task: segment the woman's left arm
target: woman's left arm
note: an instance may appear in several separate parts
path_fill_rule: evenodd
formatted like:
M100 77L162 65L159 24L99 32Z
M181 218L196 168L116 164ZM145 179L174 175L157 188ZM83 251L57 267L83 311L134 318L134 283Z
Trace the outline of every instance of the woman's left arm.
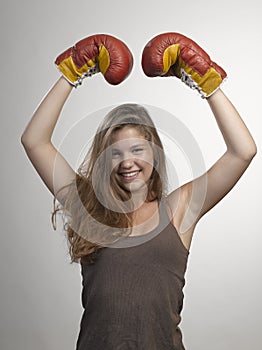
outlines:
M205 194L202 207L199 209L197 203L192 203L194 208L198 211L198 219L213 207L230 191L240 178L247 168L257 151L255 143L248 129L236 109L230 101L219 88L215 93L210 96L207 101L213 113L225 142L227 149L221 158L203 175L195 180L190 184L191 190L194 186L194 191L197 195L198 190L201 192L203 188L203 183L205 183ZM200 196L196 195L196 200ZM191 200L195 201L192 196Z

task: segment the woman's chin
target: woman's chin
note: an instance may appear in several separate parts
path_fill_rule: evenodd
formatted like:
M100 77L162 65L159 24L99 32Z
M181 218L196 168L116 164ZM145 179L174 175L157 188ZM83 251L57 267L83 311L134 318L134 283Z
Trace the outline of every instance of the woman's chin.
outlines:
M145 182L140 179L137 179L133 181L128 183L125 182L120 184L121 187L127 191L132 193L133 194L139 194L141 191L141 194L147 192L147 186Z

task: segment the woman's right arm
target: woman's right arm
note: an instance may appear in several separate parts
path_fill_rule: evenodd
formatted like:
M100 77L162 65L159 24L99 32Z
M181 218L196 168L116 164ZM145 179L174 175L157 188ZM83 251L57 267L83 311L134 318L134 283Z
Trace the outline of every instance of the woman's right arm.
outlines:
M61 77L50 90L37 109L25 129L21 137L21 141L23 145L28 157L45 184L54 196L58 192L60 188L70 183L75 177L75 172L63 157L57 150L51 142L51 138L56 124L62 109L67 99L71 92L73 87L65 78Z
M73 86L79 85L85 77L90 76L101 71L108 83L116 85L122 82L129 74L132 68L133 62L133 58L131 53L127 46L120 40L111 36L102 34L98 34L83 39L57 57L55 63L64 76L59 79L41 103L31 119L21 137L21 141L31 162L42 179L52 194L56 196L59 190L73 181L76 175L74 171L53 145L51 141L52 134L63 106L72 90Z

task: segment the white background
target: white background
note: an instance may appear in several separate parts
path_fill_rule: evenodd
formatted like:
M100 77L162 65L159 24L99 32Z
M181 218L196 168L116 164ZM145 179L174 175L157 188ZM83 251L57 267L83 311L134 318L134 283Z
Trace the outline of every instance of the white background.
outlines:
M198 226L193 240L186 277L185 300L181 326L184 334L184 342L188 350L260 350L262 341L261 328L261 263L261 206L259 201L261 194L261 63L262 51L261 4L257 1L175 1L125 1L115 0L100 2L56 0L34 1L1 1L1 139L1 208L0 281L0 348L4 350L24 349L29 350L74 349L82 311L81 304L81 279L79 265L70 265L65 236L60 226L56 233L51 227L52 197L29 162L20 143L20 137L35 108L60 75L53 63L57 55L80 39L95 33L108 33L125 41L133 52L135 63L132 75L122 84L114 88L106 83L100 74L84 82L83 86L73 92L65 107L54 133L53 142L58 145L74 123L92 112L107 106L127 102L135 102L156 106L172 113L184 123L194 136L201 150L208 169L225 150L221 136L206 102L175 78L150 79L144 76L140 65L141 53L144 46L152 37L162 32L173 31L182 33L197 41L227 72L229 77L222 89L235 105L255 138L258 148L258 154L243 177L229 195L201 220ZM72 141L68 154L64 154L75 168L76 163L71 155L81 150ZM90 129L97 122L90 119Z

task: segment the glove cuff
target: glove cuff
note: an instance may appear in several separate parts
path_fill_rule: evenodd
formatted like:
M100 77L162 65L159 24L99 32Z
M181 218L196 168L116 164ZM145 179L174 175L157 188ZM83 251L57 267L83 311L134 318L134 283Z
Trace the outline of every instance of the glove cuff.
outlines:
M219 73L212 67L206 72L205 76L201 76L196 72L191 69L184 68L180 68L181 81L185 83L187 85L192 89L198 91L202 98L207 98L211 96L220 86L223 81L223 79Z
M100 71L98 65L93 62L93 61L89 62L79 69L74 62L72 56L70 56L65 59L59 64L58 63L57 67L68 82L75 87L81 85L84 78L91 76L99 72Z

